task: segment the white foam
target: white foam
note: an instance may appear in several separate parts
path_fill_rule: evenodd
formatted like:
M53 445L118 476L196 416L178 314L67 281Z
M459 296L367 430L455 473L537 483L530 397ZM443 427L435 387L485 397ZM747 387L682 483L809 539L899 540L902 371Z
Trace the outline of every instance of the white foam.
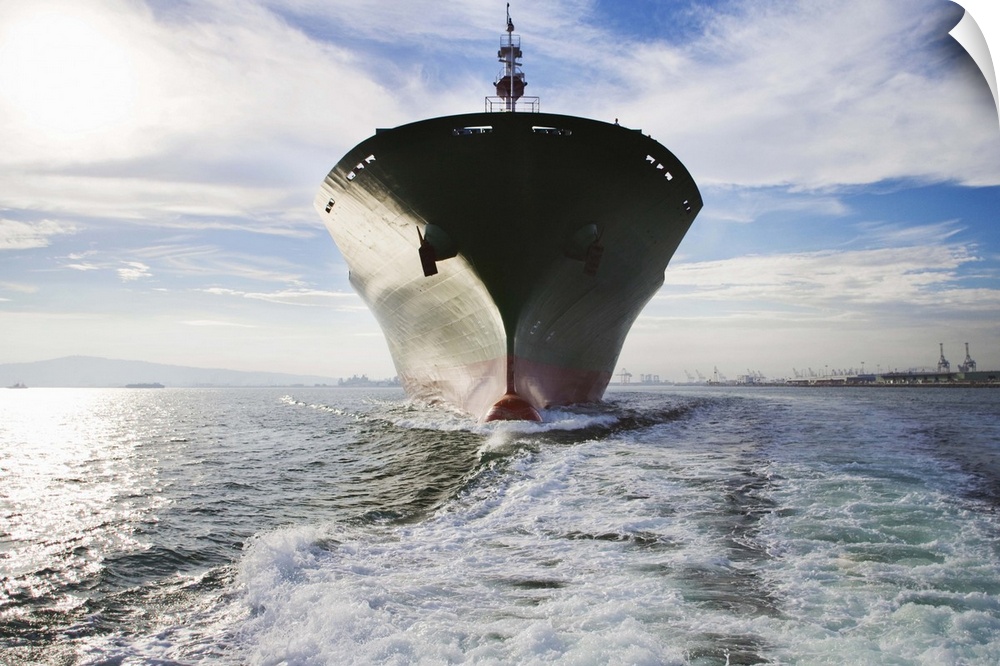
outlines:
M775 558L761 573L783 603L784 619L770 623L764 634L781 648L776 656L782 661L824 664L857 663L1000 663L1000 567L995 544L1000 528L990 509L954 492L970 484L968 476L955 467L926 453L927 447L918 439L899 440L900 423L865 424L881 437L866 440L853 435L845 440L856 447L852 455L838 443L812 460L776 461L771 470L781 481L774 484L770 496L782 510L764 517L758 539Z
M544 451L523 450L504 461L504 475L488 484L473 485L468 492L419 525L304 528L272 533L255 540L240 565L240 578L253 616L244 629L251 663L395 663L432 662L537 663L559 660L571 663L686 663L692 636L707 628L726 633L745 625L723 611L706 610L685 601L674 572L696 572L696 576L726 576L731 567L716 538L705 534L701 525L674 518L673 509L699 506L698 492L660 477L657 469L632 470L632 478L618 478L625 449L605 442ZM623 502L620 492L629 485L635 498Z
M761 400L731 398L703 404L708 418L668 419L635 432L580 442L544 433L615 424L610 412L546 413L549 423L478 423L418 406L378 405L364 415L405 427L464 431L481 435L479 462L458 494L419 522L402 524L332 524L290 527L262 534L250 543L239 564L237 593L223 616L232 624L223 632L238 647L232 662L257 664L410 663L725 663L914 663L1000 663L1000 525L989 509L955 490L970 487L970 476L940 458L912 424L866 406L860 415L847 400L829 402L830 393L799 392L787 399L774 392Z
M415 410L403 415L393 415L388 418L394 425L407 428L446 431L465 431L486 435L497 433L513 433L525 435L538 434L554 431L566 431L579 430L595 426L610 426L616 422L617 418L614 414L585 414L562 410L541 410L542 421L502 421L480 422L465 414L444 409L431 408L424 410Z

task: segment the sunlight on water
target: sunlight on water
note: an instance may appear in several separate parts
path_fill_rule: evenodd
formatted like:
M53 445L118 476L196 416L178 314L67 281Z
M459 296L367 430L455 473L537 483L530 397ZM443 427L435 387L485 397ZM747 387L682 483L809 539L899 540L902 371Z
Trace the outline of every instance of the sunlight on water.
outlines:
M144 523L156 522L153 512L163 499L156 496L156 468L135 455L145 436L144 410L127 391L40 389L6 392L0 401L0 510L3 528L0 555L3 573L0 618L25 617L25 608L34 608L40 619L52 615L71 621L87 612L89 590L105 575L107 557L144 549L140 533ZM21 621L11 626L20 627L30 636L47 636L50 631L47 622Z
M133 425L122 427L121 412L130 412L131 406L122 402L118 395L100 391L87 392L53 389L34 389L19 392L0 403L0 420L3 424L5 445L0 453L3 492L0 501L6 524L12 526L7 538L11 541L34 545L7 551L7 560L15 573L45 568L48 558L60 554L85 560L83 553L94 551L95 541L102 541L118 550L135 544L130 527L136 517L128 503L119 502L122 497L141 494L149 483L148 470L136 466L131 458L132 451L143 435ZM83 576L92 571L96 563L83 561L80 569L66 568L66 575ZM72 542L72 554L63 553Z

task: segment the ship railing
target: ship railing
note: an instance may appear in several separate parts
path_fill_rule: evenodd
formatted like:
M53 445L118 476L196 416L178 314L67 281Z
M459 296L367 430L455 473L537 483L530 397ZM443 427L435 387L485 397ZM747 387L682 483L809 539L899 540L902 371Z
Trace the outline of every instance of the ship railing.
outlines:
M501 37L501 48L510 47L514 47L519 48L521 43L521 36L518 34L507 33L509 34Z
M509 98L493 96L487 96L485 99L485 109L487 113L506 112L521 112L536 113L540 112L540 97L523 96L514 101L513 107Z

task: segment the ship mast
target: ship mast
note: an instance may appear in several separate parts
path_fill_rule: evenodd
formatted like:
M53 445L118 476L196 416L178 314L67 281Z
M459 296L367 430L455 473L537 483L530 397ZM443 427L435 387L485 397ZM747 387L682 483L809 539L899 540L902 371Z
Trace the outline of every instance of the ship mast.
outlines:
M507 18L506 35L497 54L500 62L504 63L504 67L495 84L497 96L503 100L506 112L515 112L517 100L523 95L526 84L524 73L520 69L521 63L517 60L523 56L520 46L520 36L513 34L514 28L509 11L509 3L507 3Z

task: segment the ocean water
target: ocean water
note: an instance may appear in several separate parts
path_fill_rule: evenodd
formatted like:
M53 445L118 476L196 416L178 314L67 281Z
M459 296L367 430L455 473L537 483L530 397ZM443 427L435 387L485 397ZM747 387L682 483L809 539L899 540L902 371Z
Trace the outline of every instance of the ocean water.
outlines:
M1000 389L690 388L612 390L602 405L546 411L544 424L481 424L447 411L409 403L397 389L34 389L0 392L0 664L715 664L997 664L1000 653Z

